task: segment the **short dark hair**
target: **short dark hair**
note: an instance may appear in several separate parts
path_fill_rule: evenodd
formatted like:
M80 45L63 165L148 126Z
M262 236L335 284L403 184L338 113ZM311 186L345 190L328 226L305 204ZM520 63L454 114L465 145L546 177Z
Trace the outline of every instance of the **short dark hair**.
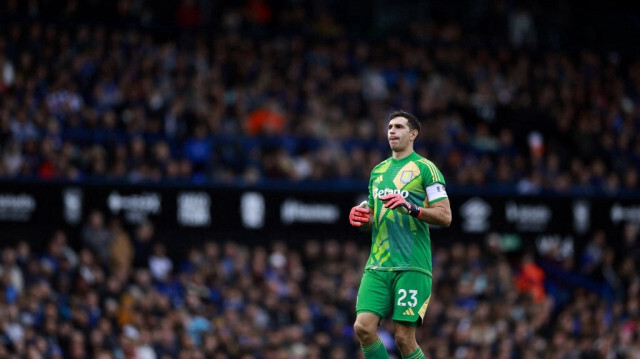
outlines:
M397 117L403 117L407 119L408 121L409 126L411 130L417 130L419 134L421 129L421 125L417 117L412 114L402 110L392 112L389 116L389 121Z

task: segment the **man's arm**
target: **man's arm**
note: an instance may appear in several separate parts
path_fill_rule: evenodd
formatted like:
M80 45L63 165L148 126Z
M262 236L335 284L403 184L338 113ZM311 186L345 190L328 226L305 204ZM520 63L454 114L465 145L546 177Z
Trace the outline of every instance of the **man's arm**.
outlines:
M379 198L384 202L384 207L392 209L400 209L405 213L431 224L447 227L451 224L452 218L449 199L445 197L437 202L429 205L428 207L421 207L407 201L399 194L388 194Z
M450 202L448 198L445 198L433 204L431 204L427 207L419 207L419 214L415 217L421 220L428 223L444 227L449 227L452 221L452 215L450 206Z

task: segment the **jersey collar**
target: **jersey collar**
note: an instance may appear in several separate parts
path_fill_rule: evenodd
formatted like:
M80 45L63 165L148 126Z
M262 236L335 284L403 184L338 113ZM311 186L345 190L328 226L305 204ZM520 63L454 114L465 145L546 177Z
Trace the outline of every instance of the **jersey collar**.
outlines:
M390 157L391 160L393 164L403 164L407 162L413 158L416 154L416 152L414 151L402 159L397 160L392 157Z

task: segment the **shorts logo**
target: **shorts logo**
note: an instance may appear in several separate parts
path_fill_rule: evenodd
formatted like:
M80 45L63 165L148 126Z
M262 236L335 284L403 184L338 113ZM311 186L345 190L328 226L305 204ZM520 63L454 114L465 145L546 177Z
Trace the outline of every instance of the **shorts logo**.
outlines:
M402 313L402 314L406 316L410 316L415 315L415 312L411 309L413 308L408 308L407 310Z
M400 181L405 184L409 183L412 180L413 176L413 172L411 171L405 170L407 171L403 171L401 175Z

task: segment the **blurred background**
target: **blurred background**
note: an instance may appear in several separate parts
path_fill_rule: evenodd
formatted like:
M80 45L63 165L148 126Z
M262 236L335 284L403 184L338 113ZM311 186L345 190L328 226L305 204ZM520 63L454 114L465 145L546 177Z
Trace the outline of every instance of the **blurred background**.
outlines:
M386 135L387 114L401 108L423 120L416 151L434 162L444 172L454 214L451 228L432 228L434 296L417 339L428 358L640 358L640 191L638 187L640 164L640 19L637 6L601 1L342 1L252 0L235 2L207 0L2 0L0 12L0 358L212 358L217 359L362 358L353 330L355 297L371 242L369 235L348 226L348 210L366 196L370 169L390 155ZM392 322L385 320L379 333L392 358L399 358L392 335Z

